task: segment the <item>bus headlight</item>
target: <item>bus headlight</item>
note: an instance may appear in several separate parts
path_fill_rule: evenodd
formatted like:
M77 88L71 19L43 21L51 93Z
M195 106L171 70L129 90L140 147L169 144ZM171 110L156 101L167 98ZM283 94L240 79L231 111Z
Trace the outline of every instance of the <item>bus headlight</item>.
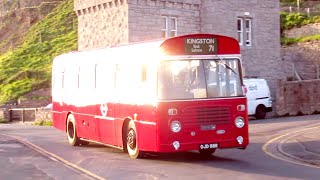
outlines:
M235 124L237 128L240 128L244 127L245 123L244 119L241 117L237 117L235 120Z
M177 133L181 130L181 123L178 121L174 121L172 122L171 123L170 127L172 131L172 132Z

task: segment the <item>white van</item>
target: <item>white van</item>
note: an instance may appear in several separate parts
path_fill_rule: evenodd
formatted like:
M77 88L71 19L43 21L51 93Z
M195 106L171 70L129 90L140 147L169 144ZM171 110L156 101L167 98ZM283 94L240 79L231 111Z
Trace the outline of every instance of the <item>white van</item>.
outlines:
M248 79L244 79L244 85L246 86L247 92L246 94L248 103L248 116L252 115L258 119L263 119L266 117L266 113L272 111L272 101L271 99L269 87L266 80L265 79L255 78L252 78Z

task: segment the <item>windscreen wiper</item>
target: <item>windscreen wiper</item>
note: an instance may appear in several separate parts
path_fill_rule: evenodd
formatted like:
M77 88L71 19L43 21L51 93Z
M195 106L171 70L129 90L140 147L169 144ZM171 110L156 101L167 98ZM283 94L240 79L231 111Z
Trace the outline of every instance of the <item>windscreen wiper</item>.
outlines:
M217 55L215 56L220 60L219 64L223 64L222 65L226 67L224 68L231 70L236 76L237 74L230 66L225 63L223 63L221 58Z

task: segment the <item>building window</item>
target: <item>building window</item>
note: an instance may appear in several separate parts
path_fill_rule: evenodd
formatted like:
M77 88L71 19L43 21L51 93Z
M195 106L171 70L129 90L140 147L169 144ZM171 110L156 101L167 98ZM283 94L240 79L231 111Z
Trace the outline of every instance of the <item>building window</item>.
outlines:
M238 38L237 36L239 44L242 45L243 45L243 19L242 18L238 18L237 21L237 28Z
M160 35L164 38L177 36L177 17L162 16L162 30L161 28L162 35Z
M237 18L237 25L238 41L241 46L252 46L252 19L250 18Z

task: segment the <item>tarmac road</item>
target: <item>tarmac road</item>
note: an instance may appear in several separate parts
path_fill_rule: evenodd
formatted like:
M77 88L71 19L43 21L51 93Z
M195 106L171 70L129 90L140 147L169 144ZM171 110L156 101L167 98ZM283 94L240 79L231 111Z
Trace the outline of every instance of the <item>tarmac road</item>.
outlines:
M320 115L304 116L250 121L250 146L245 150L232 149L218 150L211 158L202 158L197 152L192 152L173 154L152 154L144 159L130 159L128 155L120 151L115 149L93 144L87 146L73 147L68 145L65 133L50 127L42 127L19 124L0 125L0 138L5 140L0 142L0 165L3 166L2 162L14 162L12 165L7 167L8 172L5 177L25 177L13 175L12 172L32 173L27 177L36 177L32 179L44 179L48 178L59 179L64 179L61 174L72 176L80 176L72 179L152 179L235 179L260 179L319 179L320 175L320 169L319 162L317 158L320 141ZM33 165L29 171L8 171L14 164L22 165L22 169L33 163L20 163L29 161L30 155L33 162L39 161L40 165ZM13 151L12 148L18 150L22 145L32 153L22 153L18 151ZM9 160L20 154L25 154L21 161L16 161ZM58 169L49 169L44 168L47 163ZM17 145L5 145L5 142L18 142ZM86 177L82 176L86 173Z
M49 156L44 155L20 142L15 139L6 136L0 135L0 166L1 170L0 177L1 180L35 180L39 179L43 180L66 179L93 179L86 174L69 167L62 163L56 161Z

